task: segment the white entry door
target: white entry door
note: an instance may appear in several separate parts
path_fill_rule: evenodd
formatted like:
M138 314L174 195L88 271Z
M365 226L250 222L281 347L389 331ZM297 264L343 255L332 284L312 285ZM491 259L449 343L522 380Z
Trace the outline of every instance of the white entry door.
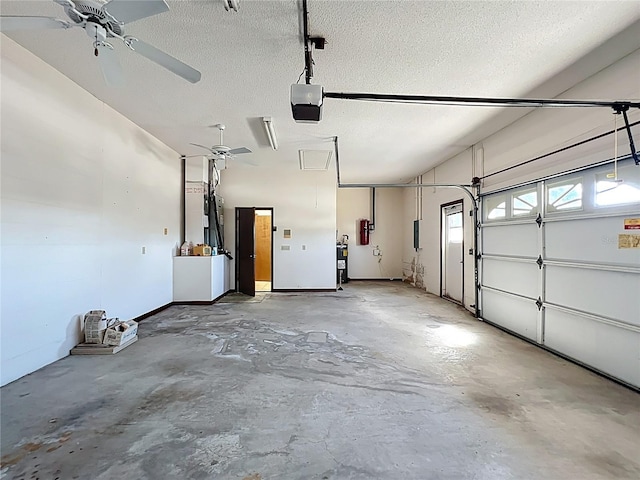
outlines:
M442 296L462 304L463 296L463 221L462 202L456 204L442 207L442 222L443 227L442 232L443 253L442 258L442 281L441 292Z

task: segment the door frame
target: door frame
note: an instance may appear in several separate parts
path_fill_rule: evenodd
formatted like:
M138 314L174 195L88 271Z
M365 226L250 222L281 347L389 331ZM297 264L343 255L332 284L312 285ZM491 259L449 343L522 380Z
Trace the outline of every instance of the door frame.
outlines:
M465 289L464 287L465 281L464 275L465 271L465 253L465 241L464 236L465 232L464 223L464 199L460 199L442 204L441 203L440 210L440 293L439 297L464 307L465 305L464 299ZM450 207L456 205L461 205L462 223L462 233L461 256L462 260L461 291L461 300L459 301L444 295L443 294L444 279L445 259L445 254L444 235L446 226L445 223L445 208Z
M271 291L273 291L274 273L274 214L274 207L255 207L255 210L271 210L271 250L270 254L271 270L271 277L270 281L271 285Z
M236 259L235 264L235 280L234 285L235 291L239 291L239 264L237 251L239 243L239 235L237 221L237 210L245 208L249 209L253 208L254 212L257 210L271 210L271 259L270 257L271 265L271 291L274 291L274 234L275 230L274 219L274 207L236 207L235 208L236 213L235 236ZM255 219L254 221L254 264L255 262ZM255 273L254 275L254 284L255 282Z

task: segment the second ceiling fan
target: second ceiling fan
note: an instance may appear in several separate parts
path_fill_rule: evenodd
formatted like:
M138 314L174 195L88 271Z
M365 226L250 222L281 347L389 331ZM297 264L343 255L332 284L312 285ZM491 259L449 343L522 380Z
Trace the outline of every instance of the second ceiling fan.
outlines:
M224 144L223 133L225 129L225 124L217 124L213 126L219 130L220 144L209 147L200 144L192 143L190 144L206 150L207 150L215 160L227 160L241 154L253 153L252 151L245 147L231 148L225 145Z

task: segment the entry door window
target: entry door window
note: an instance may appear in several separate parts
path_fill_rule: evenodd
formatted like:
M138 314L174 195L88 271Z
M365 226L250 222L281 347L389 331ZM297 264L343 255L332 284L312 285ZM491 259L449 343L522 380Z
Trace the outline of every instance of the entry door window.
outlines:
M447 220L448 242L453 244L457 244L462 243L463 239L462 212L458 212L447 215Z

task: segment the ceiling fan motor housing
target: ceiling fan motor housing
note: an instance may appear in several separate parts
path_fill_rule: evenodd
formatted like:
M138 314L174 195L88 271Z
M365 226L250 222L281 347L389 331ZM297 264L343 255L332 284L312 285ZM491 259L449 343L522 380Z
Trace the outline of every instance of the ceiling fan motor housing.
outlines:
M95 0L76 0L74 2L76 10L89 17L88 21L100 24L100 25L104 26L107 32L107 37L113 37L112 32L122 37L124 31L121 25L110 20L105 13L102 7L106 2ZM76 14L69 6L65 6L64 10L67 15L74 23L79 24L83 23L84 19Z

